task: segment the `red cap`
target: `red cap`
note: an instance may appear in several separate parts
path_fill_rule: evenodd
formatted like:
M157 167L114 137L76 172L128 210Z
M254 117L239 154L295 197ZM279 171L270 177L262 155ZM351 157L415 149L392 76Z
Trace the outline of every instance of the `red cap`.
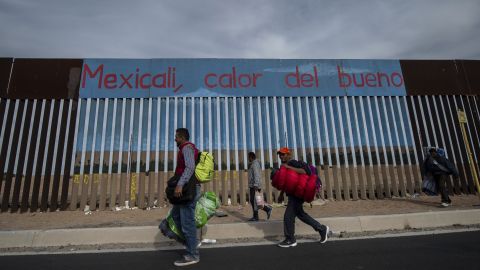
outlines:
M288 147L282 147L284 148L280 148L277 152L277 154L289 154L291 153Z

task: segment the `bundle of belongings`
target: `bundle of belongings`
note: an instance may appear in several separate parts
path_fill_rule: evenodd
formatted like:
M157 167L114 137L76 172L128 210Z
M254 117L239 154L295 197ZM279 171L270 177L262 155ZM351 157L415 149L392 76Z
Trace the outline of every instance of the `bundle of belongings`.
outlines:
M317 174L316 169L312 168L311 171L311 175L303 174L299 174L292 170L286 168L282 166L281 168L273 172L271 177L272 181L272 186L288 194L290 194L302 199L309 203L313 201L315 197L316 193L320 191L322 187L321 181ZM312 169L316 170L312 172Z
M215 215L216 209L220 208L220 202L218 198L214 192L204 192L197 202L195 210L195 219L196 227L199 228L203 227L212 216ZM159 229L161 230L162 234L171 239L173 239L181 243L185 242L183 234L174 221L170 210L165 219L160 222Z

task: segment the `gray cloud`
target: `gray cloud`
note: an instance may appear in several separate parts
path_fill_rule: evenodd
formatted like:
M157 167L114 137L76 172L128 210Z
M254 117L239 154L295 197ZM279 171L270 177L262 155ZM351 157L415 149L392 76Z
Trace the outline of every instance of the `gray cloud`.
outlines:
M43 1L23 0L0 0L0 57L91 58L315 58L408 59L412 58L429 59L480 59L480 2L476 0L424 0L384 1L376 0L354 1L341 0L337 1L275 1L271 0L241 1L156 1L152 0L136 1L91 1L47 0Z

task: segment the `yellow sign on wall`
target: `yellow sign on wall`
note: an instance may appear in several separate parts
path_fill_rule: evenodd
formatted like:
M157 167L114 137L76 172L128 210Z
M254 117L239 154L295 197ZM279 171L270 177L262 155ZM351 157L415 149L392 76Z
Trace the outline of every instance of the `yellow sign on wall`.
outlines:
M461 123L467 123L467 119L466 115L464 111L458 110L457 112L460 124Z

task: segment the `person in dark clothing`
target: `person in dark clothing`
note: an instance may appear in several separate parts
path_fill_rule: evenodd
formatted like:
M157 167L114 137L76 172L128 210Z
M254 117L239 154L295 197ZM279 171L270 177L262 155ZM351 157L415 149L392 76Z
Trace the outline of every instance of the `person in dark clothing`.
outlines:
M330 229L328 226L320 224L319 222L314 219L304 211L303 206L304 200L293 195L287 193L288 201L284 216L284 230L285 240L278 244L279 247L293 247L297 245L295 237L295 219L297 216L300 220L309 225L320 234L320 243L326 243ZM300 174L306 174L310 175L311 171L306 163L292 159L290 150L286 147L285 147L278 150L277 154L278 154L283 166Z
M255 222L259 220L258 211L259 208L266 212L267 216L267 219L269 219L272 211L272 207L266 203L262 206L257 205L256 197L256 192L261 192L262 185L261 166L260 161L257 160L254 152L249 152L248 155L249 164L248 167L248 178L249 194L250 202L252 206L253 213L253 217L247 221Z
M423 169L425 174L433 177L436 184L439 192L441 196L441 206L446 207L451 206L451 201L449 197L448 192L447 185L448 175L452 175L455 177L459 177L458 171L453 164L453 163L443 156L439 155L436 148L429 148L429 154L423 164Z

